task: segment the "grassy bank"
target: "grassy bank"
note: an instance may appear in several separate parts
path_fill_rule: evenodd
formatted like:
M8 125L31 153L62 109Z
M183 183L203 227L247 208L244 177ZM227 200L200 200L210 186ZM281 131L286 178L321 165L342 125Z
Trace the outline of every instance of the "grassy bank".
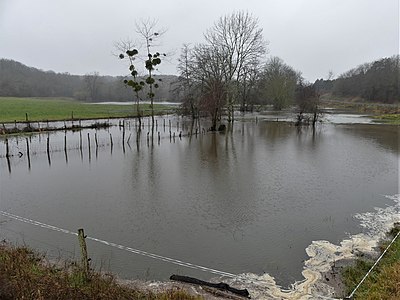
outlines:
M382 259L363 283L354 295L354 299L366 300L379 299L400 299L400 237L391 246ZM372 266L375 261L363 259L358 259L354 265L345 268L342 273L342 279L347 288L347 295L349 295L357 285ZM382 252L386 248L390 241L385 241L380 247ZM392 230L391 234L392 238L398 232L399 228Z
M323 106L326 107L333 108L341 110L346 110L366 114L371 115L376 121L383 122L394 125L400 125L400 106L397 104L371 103L365 101L359 97L353 98L333 96L329 94L321 95L321 101Z
M383 115L375 116L374 119L385 122L386 123L394 125L400 125L400 114L381 114Z
M94 119L103 118L126 117L132 117L137 115L136 110L136 106L132 105L93 104L86 103L67 98L26 98L0 97L0 122L22 122L26 120L27 113L29 121L64 120L69 120L73 117L75 119ZM155 104L154 109L156 114L160 114L165 111L172 108L165 105ZM141 104L141 109L145 115L151 115L151 109L149 104Z
M62 267L56 266L45 263L44 257L37 254L25 247L13 247L9 245L2 244L0 247L0 299L107 299L191 299L200 299L199 297L195 297L180 289L168 290L162 292L156 293L137 290L117 284L115 278L109 275L92 272L89 280L85 280L80 268L73 264L66 264Z
M399 105L395 104L370 103L360 102L352 102L336 100L327 99L322 101L323 107L327 107L331 108L347 110L362 113L367 113L373 115L398 114L400 113L400 109Z

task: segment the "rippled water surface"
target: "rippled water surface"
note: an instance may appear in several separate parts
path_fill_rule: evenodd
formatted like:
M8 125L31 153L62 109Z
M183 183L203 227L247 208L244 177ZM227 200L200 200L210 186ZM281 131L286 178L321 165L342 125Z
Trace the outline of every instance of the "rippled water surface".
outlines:
M51 155L46 154L47 133L30 137L30 163L27 158L25 137L9 138L10 149L15 155L6 162L4 140L0 143L0 210L73 231L83 227L87 234L107 241L236 274L246 272L261 274L266 272L274 276L280 284L287 285L301 278L303 262L307 257L305 249L314 240L324 239L336 243L350 234L363 231L354 214L370 211L377 206L393 205L391 200L382 196L398 193L398 127L383 125L344 125L322 124L314 131L310 128L299 128L283 122L239 121L225 133L210 133L186 136L189 127L177 129L175 123L183 121L174 119L170 139L169 128L158 127L153 141L147 139L147 126L138 139L133 126L125 131L125 139L130 143L122 145L122 130L117 126L104 130L82 130L82 151L80 147L80 132L59 132L50 134ZM89 253L97 267L115 272L126 278L167 279L171 274L176 273L208 279L212 274L175 265L97 243L88 240ZM0 237L30 245L46 252L53 257L79 257L77 237L0 216ZM64 151L65 135L67 139L67 152ZM96 132L98 143L96 148L94 137ZM177 138L180 131L185 135L181 138ZM88 132L92 147L88 146ZM114 141L111 146L110 133Z

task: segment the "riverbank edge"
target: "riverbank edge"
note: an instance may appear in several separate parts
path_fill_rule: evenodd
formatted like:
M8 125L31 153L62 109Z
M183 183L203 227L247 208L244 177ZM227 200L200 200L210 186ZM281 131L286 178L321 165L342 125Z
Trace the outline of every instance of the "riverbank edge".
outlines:
M330 94L325 95L321 96L321 108L331 108L339 110L352 111L354 112L366 114L376 121L392 125L400 125L400 107L399 103L394 103L390 104L375 102L360 101L360 99L356 98L351 98L335 97Z
M7 299L21 298L21 294L14 297L4 297L8 291L3 287L10 287L10 291L27 291L34 294L39 291L43 281L46 282L46 286L60 286L58 282L49 284L48 273L67 281L67 289L72 287L75 292L80 293L75 289L80 288L91 291L91 286L82 281L80 275L82 271L76 262L69 260L50 260L45 255L41 255L27 247L19 247L3 242L0 246L0 299ZM199 286L167 281L122 280L117 275L92 270L91 274L97 287L107 287L107 290L116 290L120 294L109 296L102 291L100 296L92 294L86 298L109 299L238 299L243 299L214 289L203 288ZM327 295L340 298L348 296L379 256L400 229L400 222L390 223L386 228L392 228L371 251L365 252L356 251L350 256L332 262L329 271L321 272L314 282L312 290L319 295ZM400 239L397 239L375 269L363 284L354 299L368 299L363 296L358 296L358 293L371 293L365 288L374 285L373 292L384 290L389 286L389 293L395 293L400 296L400 253ZM315 293L307 289L308 293L303 295L306 299ZM393 268L386 268L382 271L381 266L392 266L394 261L397 265ZM334 293L328 292L324 285L329 286L334 289ZM25 257L29 264L21 263L20 256ZM270 294L262 294L255 298L264 299ZM291 299L295 294L290 295L283 293L285 299ZM387 277L394 274L394 280L388 283ZM126 289L132 293L136 296L126 296ZM376 274L383 274L387 276L380 279ZM68 299L61 297L57 296L58 299ZM393 253L397 255L393 260ZM41 295L47 291L40 291ZM81 299L87 299L79 295ZM30 285L27 289L26 284Z
M400 230L400 222L395 222L391 230L387 233L386 238L380 240L373 252L363 253L365 252L357 253L354 258L348 258L336 261L330 271L322 273L321 281L330 286L334 289L335 293L334 297L346 299L360 299L364 300L373 299L396 299L400 298L400 238L396 239L376 266L366 278L352 298L347 298L361 281Z
M170 282L156 283L136 280L132 281L119 279L116 275L99 271L91 270L89 280L84 279L82 268L74 261L51 261L46 256L35 251L26 246L15 246L3 240L0 244L0 299L114 299L182 299L186 300L205 299L200 295L206 291L197 290L179 283Z

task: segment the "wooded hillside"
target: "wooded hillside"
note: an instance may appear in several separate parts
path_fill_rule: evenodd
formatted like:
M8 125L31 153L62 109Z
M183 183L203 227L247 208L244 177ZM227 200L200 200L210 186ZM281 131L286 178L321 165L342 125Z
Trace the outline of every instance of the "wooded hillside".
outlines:
M30 67L16 61L5 59L0 59L0 96L27 97L71 97L76 99L90 102L105 101L134 101L134 96L131 90L125 87L123 82L124 77L101 76L95 72L81 76L67 73L56 73L52 71L44 71L36 68ZM177 76L169 75L156 75L156 77L162 80L159 85L155 99L155 101L178 101L174 95L177 83ZM146 101L146 94L144 91L142 99Z
M399 64L400 56L396 55L391 57L382 59L372 62L363 64L342 74L335 80L318 80L314 83L320 92L332 92L333 95L348 97L359 97L366 101L388 103L397 103L400 101L399 76Z

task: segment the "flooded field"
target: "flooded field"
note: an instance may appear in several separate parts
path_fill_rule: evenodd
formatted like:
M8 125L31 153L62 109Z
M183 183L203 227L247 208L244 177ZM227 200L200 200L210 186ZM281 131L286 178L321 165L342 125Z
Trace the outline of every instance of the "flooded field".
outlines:
M257 123L254 119L239 120L224 133L208 133L199 128L198 134L188 135L191 121L178 118L171 118L171 135L169 131L169 120L159 119L152 140L146 120L141 136L137 136L134 119L125 128L125 132L118 126L100 130L91 129L73 132L55 132L7 138L12 156L6 160L4 139L0 139L0 211L28 219L33 222L0 215L0 236L13 242L24 243L47 253L54 258L79 257L79 248L76 236L33 224L37 221L74 232L83 227L88 235L108 243L88 239L88 249L94 266L117 273L124 278L156 279L165 280L173 273L208 279L218 276L209 269L235 274L249 273L273 276L278 284L286 287L303 278L304 263L309 257L313 241L325 240L337 245L349 236L370 230L362 226L357 214L375 211L375 207L385 208L395 206L393 198L384 196L398 194L398 130L397 126L366 124L320 124L315 128L298 128L287 122L271 122L260 116ZM211 269L190 268L186 263ZM46 151L47 138L50 142L50 154ZM30 160L27 155L27 142L30 148Z

